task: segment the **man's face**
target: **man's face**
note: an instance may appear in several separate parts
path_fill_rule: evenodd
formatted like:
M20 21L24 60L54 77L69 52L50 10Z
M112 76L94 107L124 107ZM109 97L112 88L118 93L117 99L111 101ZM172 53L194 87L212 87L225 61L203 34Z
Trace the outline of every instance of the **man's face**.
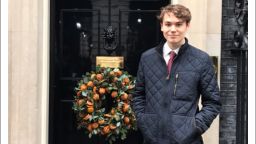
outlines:
M186 33L189 27L189 22L188 24L184 21L178 18L172 13L166 13L163 18L163 20L161 24L161 30L163 33L163 35L167 41L169 45L174 46L176 46L182 44L183 41Z

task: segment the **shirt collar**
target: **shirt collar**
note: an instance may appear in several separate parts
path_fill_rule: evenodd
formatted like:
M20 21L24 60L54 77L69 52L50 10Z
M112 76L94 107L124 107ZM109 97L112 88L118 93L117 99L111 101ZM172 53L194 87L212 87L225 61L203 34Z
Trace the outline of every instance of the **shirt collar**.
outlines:
M163 55L165 56L169 55L171 51L174 51L176 54L177 55L180 49L181 48L177 48L174 50L172 50L168 45L166 41L163 47Z

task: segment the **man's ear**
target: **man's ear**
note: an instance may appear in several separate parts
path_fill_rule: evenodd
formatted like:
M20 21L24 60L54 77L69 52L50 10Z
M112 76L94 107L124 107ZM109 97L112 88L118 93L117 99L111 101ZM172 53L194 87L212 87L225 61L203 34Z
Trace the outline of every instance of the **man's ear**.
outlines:
M161 22L160 22L160 28L162 32L163 23Z
M186 23L187 27L188 28L190 28L190 22Z

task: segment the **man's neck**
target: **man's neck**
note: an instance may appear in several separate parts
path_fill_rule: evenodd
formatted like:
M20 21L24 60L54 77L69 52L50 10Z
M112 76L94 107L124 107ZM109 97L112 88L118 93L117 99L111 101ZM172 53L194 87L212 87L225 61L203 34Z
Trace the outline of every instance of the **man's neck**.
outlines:
M174 44L168 43L167 41L168 46L173 50L174 50L181 47L185 42L185 39L184 39L178 43Z

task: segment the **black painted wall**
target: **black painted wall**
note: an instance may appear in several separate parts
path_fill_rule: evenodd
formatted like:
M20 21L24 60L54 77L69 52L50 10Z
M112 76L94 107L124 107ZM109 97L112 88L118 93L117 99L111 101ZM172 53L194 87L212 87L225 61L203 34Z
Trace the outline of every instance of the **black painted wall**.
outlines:
M222 110L220 116L220 144L242 144L247 143L246 136L243 138L245 139L240 141L236 140L242 136L240 132L238 135L237 120L237 115L238 117L237 109L239 106L239 102L243 102L247 101L247 98L242 99L238 99L239 93L238 95L237 90L242 86L237 80L241 75L237 71L240 66L238 64L241 58L237 52L234 52L235 47L233 41L234 43L234 33L242 27L237 23L234 10L235 8L235 0L222 0L222 23L221 46L221 75L220 84L221 92L222 106ZM248 81L247 76L247 69L243 74L245 77L246 86ZM247 88L246 87L243 97L248 97ZM243 129L247 130L247 124L245 124ZM246 63L246 70L247 68L247 56L245 57ZM241 115L246 118L248 113Z

